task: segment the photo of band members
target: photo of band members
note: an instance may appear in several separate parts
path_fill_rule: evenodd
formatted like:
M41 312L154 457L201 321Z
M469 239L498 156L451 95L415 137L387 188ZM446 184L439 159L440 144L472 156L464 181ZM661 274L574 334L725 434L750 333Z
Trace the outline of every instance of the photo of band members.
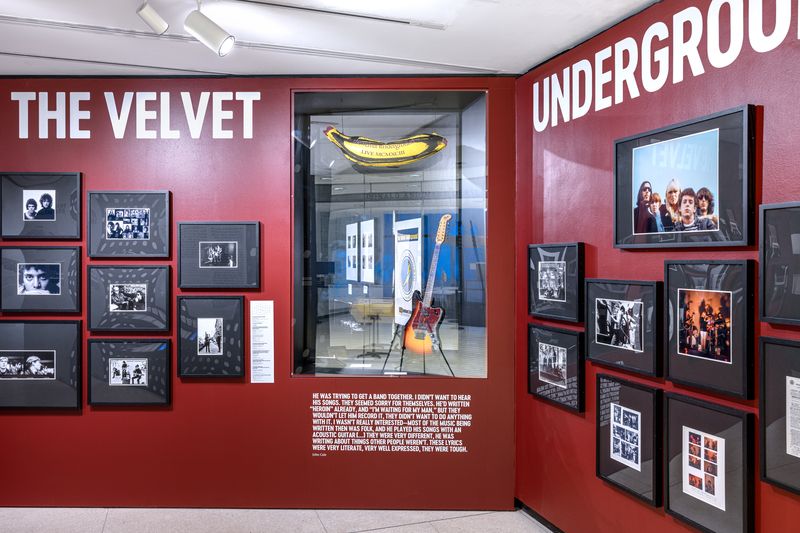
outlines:
M597 343L616 347L637 352L643 351L642 342L642 301L631 301L597 298L595 302L596 332L595 339Z
M7 379L55 379L55 351L2 351L0 354L0 380Z
M727 291L706 291L678 289L678 353L685 355L699 357L723 363L731 364L731 293Z
M546 382L561 388L567 388L567 350L566 348L544 343L539 343L538 349L539 355L539 380Z
M718 231L721 208L718 197L719 141L719 130L715 129L633 149L633 234L703 231Z
M566 261L538 261L538 281L537 285L538 291L538 296L540 300L566 302Z

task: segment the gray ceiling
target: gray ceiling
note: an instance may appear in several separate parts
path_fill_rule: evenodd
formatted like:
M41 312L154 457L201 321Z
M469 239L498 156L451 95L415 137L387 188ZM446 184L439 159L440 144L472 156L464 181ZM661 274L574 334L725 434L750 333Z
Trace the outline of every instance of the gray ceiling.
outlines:
M408 0L397 2L361 0L204 0L200 11L237 38L236 48L228 56L220 58L188 34L182 24L188 13L197 8L197 0L152 0L148 3L171 25L162 36L156 36L136 13L143 0L0 0L0 75L346 75L520 74L650 5L654 0Z

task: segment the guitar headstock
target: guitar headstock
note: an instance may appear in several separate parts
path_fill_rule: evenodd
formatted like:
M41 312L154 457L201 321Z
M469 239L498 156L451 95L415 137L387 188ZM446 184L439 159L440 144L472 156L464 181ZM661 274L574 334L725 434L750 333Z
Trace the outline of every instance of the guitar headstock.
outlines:
M441 244L444 242L446 234L446 228L449 221L453 216L449 214L444 214L440 219L436 236L435 243L437 244Z

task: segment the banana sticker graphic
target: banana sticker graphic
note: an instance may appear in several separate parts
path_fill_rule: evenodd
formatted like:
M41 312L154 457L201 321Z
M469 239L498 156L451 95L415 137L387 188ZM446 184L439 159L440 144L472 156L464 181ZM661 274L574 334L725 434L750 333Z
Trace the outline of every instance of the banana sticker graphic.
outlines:
M448 141L444 137L435 133L422 134L400 139L384 142L358 136L346 136L331 125L323 131L327 138L340 149L346 158L357 165L378 168L395 168L410 164L431 156L437 153L446 147Z

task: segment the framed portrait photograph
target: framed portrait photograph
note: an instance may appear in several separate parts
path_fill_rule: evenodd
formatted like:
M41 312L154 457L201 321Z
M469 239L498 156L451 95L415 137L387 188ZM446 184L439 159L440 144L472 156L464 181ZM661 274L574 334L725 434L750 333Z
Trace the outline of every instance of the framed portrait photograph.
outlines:
M800 342L767 337L760 337L760 394L759 401L760 467L761 479L785 490L800 494Z
M586 304L586 356L591 361L620 369L652 376L661 376L661 343L660 336L662 324L661 317L662 283L654 281L587 279L585 284Z
M170 253L170 191L89 191L88 196L88 256L93 257L168 257Z
M168 339L88 339L88 404L93 405L168 405L170 401L170 343Z
M753 530L753 414L677 394L667 392L665 403L666 448L665 458L667 482L665 508L666 512L695 527L708 532L726 531L749 532Z
M760 271L759 312L761 321L779 324L800 325L800 202L762 205L760 209L760 226L761 230L760 249Z
M676 383L697 387L741 398L752 399L753 365L752 345L753 325L753 262L749 260L710 260L706 261L665 261L665 358L667 365L667 378Z
M80 375L81 361L81 321L1 321L0 326L0 408L61 408L78 409L81 404Z
M596 476L633 495L651 505L657 507L661 505L661 472L662 450L661 430L662 424L662 399L660 390L624 380L610 375L598 374L596 380Z
M0 251L0 309L4 312L79 312L81 305L80 281L81 277L81 256L79 247L2 247Z
M244 296L179 296L178 307L180 330L180 345L178 361L178 374L182 377L240 377L244 375Z
M754 105L736 108L618 140L615 144L615 191L614 218L615 248L746 246L753 242L753 185Z
M89 330L96 331L138 330L143 331L169 331L170 297L169 266L92 266L88 267Z
M258 222L185 222L178 224L179 240L179 266L178 283L181 288L258 288L260 284L260 239Z
M575 412L584 412L584 375L583 370L582 333L569 330L529 324L528 357L529 367L528 392L541 398Z
M0 191L2 195L2 206L0 218L2 222L2 238L7 239L38 239L47 240L70 239L80 239L81 208L80 203L81 173L0 173Z
M550 244L529 244L529 314L540 317L557 319L572 322L580 322L583 318L584 251L584 245L581 241L574 243Z

